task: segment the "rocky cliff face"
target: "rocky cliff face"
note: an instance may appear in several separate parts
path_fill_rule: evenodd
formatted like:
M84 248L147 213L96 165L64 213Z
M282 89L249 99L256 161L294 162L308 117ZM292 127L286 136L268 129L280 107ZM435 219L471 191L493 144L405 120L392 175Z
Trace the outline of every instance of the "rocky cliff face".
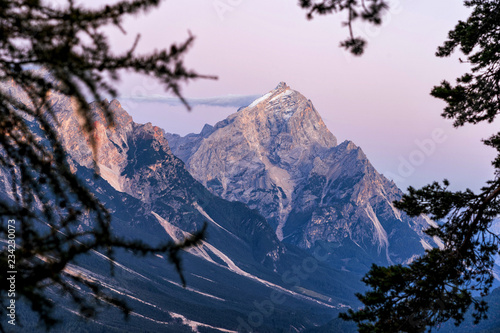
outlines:
M296 91L292 90L284 83L280 83L275 90L256 100L248 107L220 122L213 128L206 126L200 135L184 139L171 135L167 136L177 155L186 162L191 173L213 192L229 200L246 202L250 207L259 209L277 230L278 237L283 238L283 228L292 209L292 199L293 193L298 184L310 171L311 161L323 152L336 146L337 140L328 130L310 101Z
M260 211L274 228L279 239L309 249L318 243L328 244L332 252L345 259L362 255L383 263L403 263L437 243L422 234L422 230L433 223L424 217L411 219L393 207L392 202L400 198L402 192L391 182L377 172L361 149L348 140L337 146L337 140L327 128L310 100L293 90L284 83L280 83L276 88L253 103L212 127L207 125L199 135L191 134L185 137L172 134L166 134L173 152L185 162L191 174L213 193L232 201L241 201Z

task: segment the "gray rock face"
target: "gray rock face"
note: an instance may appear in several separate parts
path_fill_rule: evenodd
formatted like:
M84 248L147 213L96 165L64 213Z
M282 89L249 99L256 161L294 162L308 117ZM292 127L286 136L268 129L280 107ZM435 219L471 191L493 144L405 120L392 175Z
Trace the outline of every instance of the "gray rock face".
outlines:
M248 107L230 116L212 129L203 131L198 135L190 135L182 139L168 134L168 140L174 148L174 153L186 162L191 173L214 193L233 201L242 201L264 213L270 223L276 228L279 237L283 238L283 228L287 218L292 209L292 195L298 183L310 172L311 160L325 151L336 146L336 139L328 130L310 101L281 82L276 89L255 101Z
M191 134L185 137L166 134L173 152L185 162L190 173L213 193L232 201L240 201L261 212L275 230L279 239L309 249L319 242L331 245L332 253L351 248L355 251L343 257L361 253L382 263L394 263L407 262L427 248L437 245L433 240L423 235L422 230L434 223L425 217L412 219L395 209L391 202L400 198L402 192L391 182L377 172L361 149L348 140L337 146L337 140L327 128L311 101L282 82L273 90L248 106L212 127L207 125L199 135Z

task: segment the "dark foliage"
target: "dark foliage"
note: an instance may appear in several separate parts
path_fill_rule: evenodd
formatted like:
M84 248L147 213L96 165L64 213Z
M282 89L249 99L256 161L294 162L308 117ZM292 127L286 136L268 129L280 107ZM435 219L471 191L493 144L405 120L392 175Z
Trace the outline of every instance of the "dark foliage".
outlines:
M358 56L363 54L367 42L363 38L354 35L353 28L354 21L360 19L374 25L380 25L382 22L382 17L384 10L388 9L388 3L383 0L318 0L300 0L299 3L301 7L308 10L307 18L312 19L315 14L322 15L347 11L347 19L343 24L349 28L349 37L339 45L354 54Z
M474 293L484 296L489 293L493 280L492 270L494 262L494 255L499 252L500 236L490 230L493 221L500 213L500 153L492 163L495 169L495 178L491 180L477 194L470 190L453 192L448 189L449 183L446 179L442 185L436 182L417 190L411 187L396 206L414 216L424 213L441 222L438 228L427 229L426 233L431 236L439 237L444 244L444 248L428 250L425 255L406 267L399 265L388 267L373 266L363 280L372 289L358 298L364 303L364 308L341 315L342 318L357 322L360 332L423 332L449 320L458 325L462 322L468 309L473 305L472 313L475 324L487 317L488 306L485 301L473 297ZM456 128L468 123L474 124L484 121L492 122L500 110L499 100L500 96L500 1L465 1L465 5L473 10L466 22L460 21L449 34L449 38L438 50L436 55L440 57L450 56L458 47L466 57L471 70L458 79L455 86L446 81L432 90L432 95L445 101L447 105L442 115L453 120ZM483 142L500 152L500 132Z
M5 318L8 285L6 273L8 254L15 254L16 286L16 298L25 300L40 317L48 329L56 322L52 312L54 305L46 296L47 288L62 290L68 293L83 313L92 315L95 311L71 286L75 281L86 286L105 302L117 305L127 313L128 309L124 303L103 293L97 285L64 273L65 268L79 256L93 250L102 250L113 259L113 249L124 248L142 255L165 252L181 274L179 251L197 244L203 236L203 229L181 244L167 243L154 248L140 241L126 241L113 235L110 226L110 214L70 169L65 151L57 134L57 121L48 104L50 94L59 93L72 98L90 145L96 149L92 115L85 94L97 101L103 100L103 94L116 96L112 83L119 79L120 71L130 71L155 77L170 91L180 97L180 84L185 81L202 77L184 66L182 58L194 41L191 35L185 41L164 50L145 55L136 55L135 50L139 37L129 51L118 55L113 54L103 28L111 25L123 30L120 24L125 16L141 13L158 5L159 0L139 0L123 1L98 9L87 9L71 0L64 6L57 7L41 0L0 0L0 83L22 90L27 99L18 100L6 89L0 89L0 167L5 177L3 181L11 186L11 195L3 195L0 204L1 225L0 239L8 239L8 220L15 220L9 228L15 228L16 247L4 247L0 261L1 298L0 317ZM82 219L92 221L92 229L85 231L77 228ZM108 103L102 103L109 126L113 126L113 115L108 109ZM26 70L27 66L41 67L45 70Z

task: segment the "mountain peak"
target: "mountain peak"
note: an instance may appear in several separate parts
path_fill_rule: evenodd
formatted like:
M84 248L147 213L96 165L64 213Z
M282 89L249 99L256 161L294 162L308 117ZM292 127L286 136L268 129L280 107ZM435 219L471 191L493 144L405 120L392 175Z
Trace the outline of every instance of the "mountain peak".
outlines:
M290 88L285 82L281 81L276 87L275 90L285 90Z
M239 112L232 115L215 126L217 129L228 126L232 126L243 129L248 137L258 137L261 142L264 146L271 144L268 148L276 144L275 148L288 146L280 141L297 144L299 146L310 147L316 145L330 148L336 146L336 139L326 126L310 100L309 100L299 92L292 89L284 82L280 82L277 87L254 101L247 107Z

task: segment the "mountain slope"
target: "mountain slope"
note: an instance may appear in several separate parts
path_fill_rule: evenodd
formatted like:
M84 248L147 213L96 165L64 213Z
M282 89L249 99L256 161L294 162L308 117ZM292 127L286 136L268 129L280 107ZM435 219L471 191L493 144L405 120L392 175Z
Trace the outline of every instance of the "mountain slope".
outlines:
M250 328L262 332L295 328L300 330L322 324L334 317L347 304L356 304L353 294L362 287L353 274L325 264L321 253L309 254L291 245L284 245L276 236L274 231L260 214L241 203L227 201L212 194L190 175L183 162L173 155L162 130L150 124L137 125L116 100L109 103L117 121L113 129L107 126L98 103L90 104L94 113L98 151L97 160L101 176L96 178L92 174L93 159L86 135L79 130L78 121L74 107L69 99L53 93L49 99L57 118L60 136L66 149L73 170L112 212L115 233L131 239L139 239L152 244L167 240L178 240L208 222L207 238L203 245L186 253L183 270L187 278L188 288L183 289L173 268L166 261L166 256L137 257L126 251L116 251L117 270L111 277L108 258L101 253L94 252L82 257L65 271L69 276L76 274L100 284L113 295L120 295L130 303L134 310L129 323L124 322L117 310L110 307L94 321L79 321L71 327L65 326L60 331L83 329L94 332L111 331L228 332ZM60 304L59 313L70 324L80 315L69 306L67 299L54 290L52 299ZM8 87L10 92L22 101L26 98L14 87ZM7 198L10 185L7 176L1 178ZM36 321L30 321L23 330L37 331ZM93 220L83 220L80 227L93 228ZM93 295L84 289L77 289L88 297Z
M373 261L384 264L409 262L415 255L421 255L425 249L438 244L421 232L434 223L423 216L412 219L394 208L392 202L400 198L402 193L395 184L378 173L360 148L348 140L337 146L337 140L326 127L311 101L282 82L272 91L212 127L207 124L200 134L193 134L183 137L173 134L166 134L173 153L183 160L191 174L212 192L227 200L243 202L260 211L275 230L277 237L285 242L309 250L320 244L329 247L334 264L339 264L343 259L344 268L365 270Z

